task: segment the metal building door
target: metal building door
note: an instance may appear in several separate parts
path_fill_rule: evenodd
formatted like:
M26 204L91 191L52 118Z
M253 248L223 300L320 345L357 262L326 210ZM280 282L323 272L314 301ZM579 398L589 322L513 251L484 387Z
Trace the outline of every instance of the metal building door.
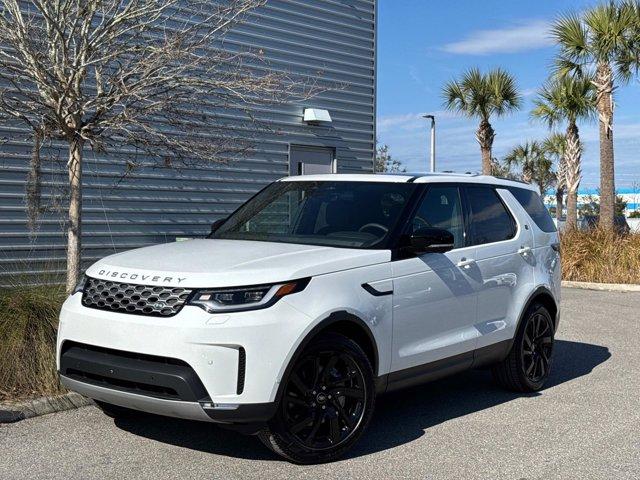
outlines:
M300 175L323 174L336 173L335 151L333 148L323 147L301 146L293 145L290 148L290 175Z

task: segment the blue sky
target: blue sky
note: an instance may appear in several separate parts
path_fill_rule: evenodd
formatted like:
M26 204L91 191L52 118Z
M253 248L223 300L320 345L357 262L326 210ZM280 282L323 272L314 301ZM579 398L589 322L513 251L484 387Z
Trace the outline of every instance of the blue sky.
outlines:
M582 10L595 3L575 0L537 1L505 0L379 0L378 37L378 142L389 145L392 155L403 162L409 171L426 170L428 151L427 122L419 116L424 113L435 113L437 120L437 151L438 169L464 171L480 169L480 151L474 136L478 121L455 116L442 107L441 86L473 65L485 70L498 66L505 68L514 74L524 98L524 106L521 112L492 122L497 134L494 144L494 155L501 159L513 145L532 139L542 139L547 133L546 127L531 120L529 115L536 90L547 77L555 50L548 33L549 23L563 12ZM637 80L628 85L620 87L616 93L615 125L616 185L619 190L640 189L640 84ZM582 190L595 189L599 183L598 138L597 124L580 124L581 135L585 143Z

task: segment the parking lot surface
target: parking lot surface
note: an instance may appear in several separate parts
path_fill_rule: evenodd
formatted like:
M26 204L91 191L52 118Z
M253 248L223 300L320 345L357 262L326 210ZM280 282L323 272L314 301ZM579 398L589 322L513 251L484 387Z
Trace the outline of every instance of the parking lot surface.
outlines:
M268 451L256 438L229 432L208 424L141 415L133 420L114 420L103 415L95 406L0 426L0 479L235 479L356 479L383 478L456 479L640 479L640 294L563 289L561 325L557 335L552 374L548 387L539 394L524 396L506 392L493 385L488 371L475 371L380 398L374 419L368 431L346 459L332 464L300 467L283 461Z

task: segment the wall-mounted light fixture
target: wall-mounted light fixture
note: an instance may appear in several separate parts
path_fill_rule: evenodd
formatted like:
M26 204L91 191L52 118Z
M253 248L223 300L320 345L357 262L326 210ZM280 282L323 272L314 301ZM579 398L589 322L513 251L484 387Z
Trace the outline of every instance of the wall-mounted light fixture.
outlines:
M306 124L317 125L323 123L331 123L332 121L331 117L328 110L315 108L305 108L303 114L303 120Z

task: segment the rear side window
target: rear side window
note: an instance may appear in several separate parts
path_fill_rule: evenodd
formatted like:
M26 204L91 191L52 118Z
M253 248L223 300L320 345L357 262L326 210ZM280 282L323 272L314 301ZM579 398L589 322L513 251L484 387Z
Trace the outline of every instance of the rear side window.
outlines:
M548 233L556 231L556 227L550 214L544 204L539 194L534 191L526 189L514 187L506 187L514 196L536 224L541 230Z
M471 214L470 225L471 241L473 245L477 245L502 241L510 239L515 236L516 226L512 217L493 188L480 186L476 187L466 187L466 190Z

